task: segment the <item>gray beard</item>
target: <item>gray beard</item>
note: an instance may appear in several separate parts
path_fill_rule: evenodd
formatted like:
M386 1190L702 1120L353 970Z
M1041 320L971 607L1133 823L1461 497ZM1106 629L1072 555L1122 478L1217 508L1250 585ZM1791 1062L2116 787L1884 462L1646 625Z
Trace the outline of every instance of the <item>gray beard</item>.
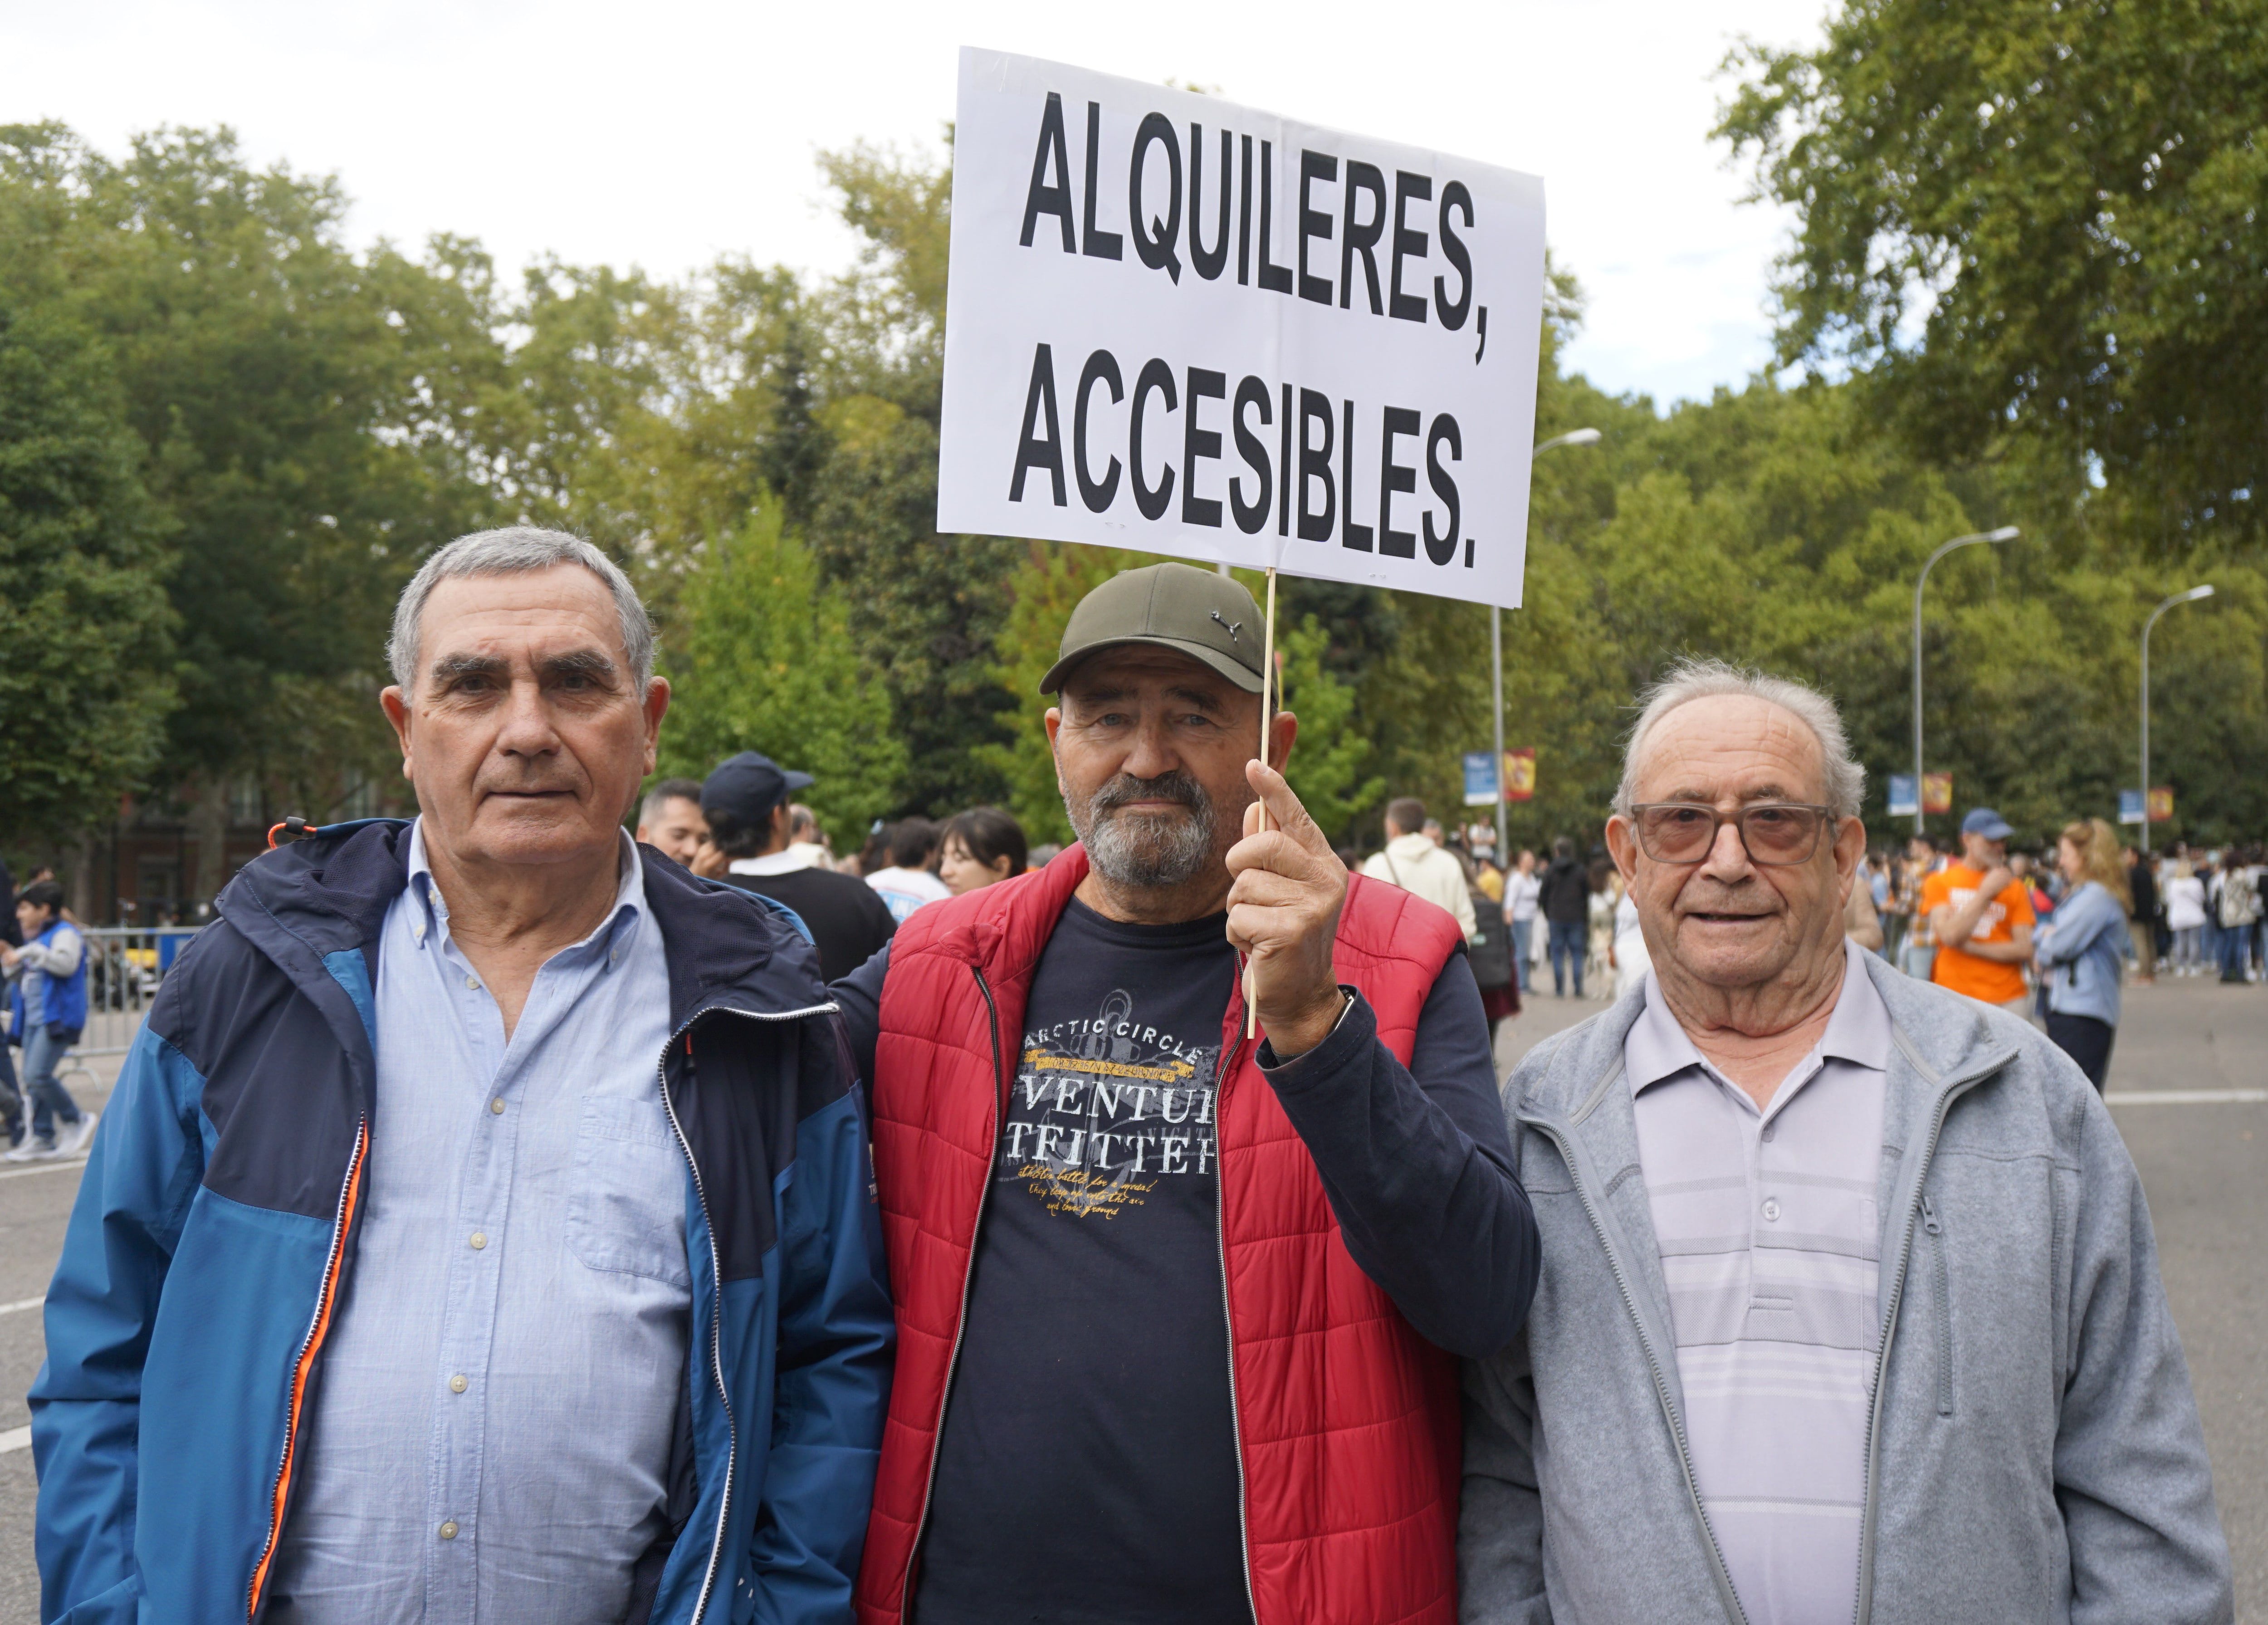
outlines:
M1147 781L1120 774L1082 801L1066 798L1066 810L1094 870L1114 885L1142 889L1172 889L1194 879L1212 858L1217 825L1216 810L1200 785L1178 771ZM1189 817L1176 821L1145 819L1145 827L1132 827L1116 813L1127 801L1160 796L1177 801L1189 809Z

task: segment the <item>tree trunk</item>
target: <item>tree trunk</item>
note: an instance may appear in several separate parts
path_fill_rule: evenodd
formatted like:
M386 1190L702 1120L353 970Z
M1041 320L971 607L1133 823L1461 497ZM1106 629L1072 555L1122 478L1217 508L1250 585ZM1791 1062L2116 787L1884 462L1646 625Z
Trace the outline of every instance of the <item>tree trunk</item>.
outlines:
M191 914L183 923L202 923L209 916L205 907L229 878L225 857L231 799L230 787L225 779L216 777L202 781L191 810L190 831L196 850L194 882L188 902Z
M92 833L80 836L69 858L67 904L77 920L84 923L92 921L95 905L94 870L96 840Z

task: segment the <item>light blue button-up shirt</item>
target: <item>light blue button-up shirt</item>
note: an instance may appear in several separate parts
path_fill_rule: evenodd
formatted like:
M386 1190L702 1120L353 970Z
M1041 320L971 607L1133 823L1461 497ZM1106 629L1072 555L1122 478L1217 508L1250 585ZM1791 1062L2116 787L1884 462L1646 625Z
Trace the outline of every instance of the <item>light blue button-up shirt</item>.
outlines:
M627 1613L631 1565L663 1527L672 1439L687 1359L691 1290L685 1238L688 1176L659 1091L670 1004L664 942L645 903L640 860L626 837L616 904L593 933L543 964L508 1043L499 1007L450 936L448 909L426 861L420 822L409 840L408 886L386 915L375 992L377 1075L362 1210L345 1294L318 1369L298 1481L277 1555L269 1619L299 1625L598 1625Z

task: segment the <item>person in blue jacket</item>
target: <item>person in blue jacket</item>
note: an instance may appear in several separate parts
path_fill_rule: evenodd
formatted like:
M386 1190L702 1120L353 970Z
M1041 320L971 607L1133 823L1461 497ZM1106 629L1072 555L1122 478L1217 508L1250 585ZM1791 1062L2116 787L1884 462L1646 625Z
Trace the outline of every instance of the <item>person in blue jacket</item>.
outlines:
M2117 834L2104 819L2075 820L2059 834L2058 865L2068 888L2040 935L2034 959L2046 1001L2044 1025L2051 1039L2074 1060L2099 1092L2103 1088L2120 1014L2123 959L2129 945L2129 873Z
M47 1361L32 1392L43 1621L544 1625L848 1621L883 1424L894 1335L860 1105L833 1004L792 920L747 893L699 880L622 831L668 705L645 612L622 572L584 541L522 528L463 537L434 555L403 593L389 650L396 683L382 695L422 816L322 829L247 866L163 984L98 1134L46 1306Z
M13 1162L75 1156L85 1149L96 1132L98 1115L82 1112L57 1076L58 1063L84 1030L87 1012L87 970L85 941L76 926L63 918L63 888L50 878L32 883L15 903L15 912L24 941L20 946L0 946L0 964L18 976L11 999L13 1036L25 1051L24 1092L32 1104L31 1137L7 1152L4 1160Z

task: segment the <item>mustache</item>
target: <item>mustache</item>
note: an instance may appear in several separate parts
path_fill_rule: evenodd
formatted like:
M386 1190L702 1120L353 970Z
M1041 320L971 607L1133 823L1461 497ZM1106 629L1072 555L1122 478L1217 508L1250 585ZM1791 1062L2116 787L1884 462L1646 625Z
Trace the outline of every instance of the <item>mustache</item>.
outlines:
M1142 779L1121 772L1093 794L1088 804L1091 814L1103 816L1134 801L1172 801L1202 815L1211 803L1202 787L1184 771L1175 770L1152 779Z

